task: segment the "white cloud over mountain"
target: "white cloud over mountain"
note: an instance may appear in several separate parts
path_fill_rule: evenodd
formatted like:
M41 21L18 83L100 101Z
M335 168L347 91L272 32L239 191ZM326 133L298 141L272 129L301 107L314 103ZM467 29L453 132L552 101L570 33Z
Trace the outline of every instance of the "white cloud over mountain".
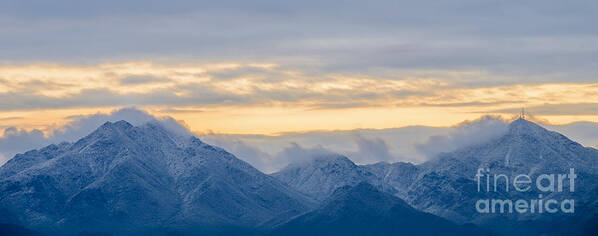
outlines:
M224 148L264 172L274 172L291 163L304 161L317 156L333 153L344 154L358 164L374 163L381 161L391 162L404 161L419 163L428 160L441 152L448 152L461 147L486 141L505 133L509 120L494 116L485 116L476 120L463 122L451 127L431 127L417 126L389 129L373 130L369 129L342 131L323 131L300 133L285 133L277 136L221 134L199 134L198 137L207 142ZM126 120L134 125L138 125L152 121L158 121L168 129L184 135L191 135L183 121L177 121L169 117L156 117L142 110L134 108L123 108L107 114L99 113L91 115L69 117L71 122L48 133L37 130L29 131L12 127L5 128L0 139L0 163L3 163L16 154L51 144L66 141L74 141L88 134L107 121ZM585 122L566 125L554 125L544 124L546 128L558 130L587 146L598 145L598 136L588 130L598 130L598 123Z
M449 152L471 145L479 144L487 142L494 138L498 137L507 132L508 130L509 121L497 116L485 116L473 121L466 121L448 129L451 129L447 134L430 136L425 142L415 144L417 150L428 158L432 158L438 154L444 152Z
M114 121L125 120L132 124L137 125L143 124L152 121L157 121L170 130L183 135L190 135L190 132L184 127L184 123L180 123L169 117L155 117L144 111L133 108L124 108L116 110L109 114L98 113L93 115L83 116L76 116L68 117L71 121L67 124L48 133L44 133L36 129L30 131L13 127L8 127L3 130L3 134L0 138L0 153L3 157L0 161L2 164L10 158L12 158L15 154L42 147L53 143L68 142L75 141L87 135L107 121Z

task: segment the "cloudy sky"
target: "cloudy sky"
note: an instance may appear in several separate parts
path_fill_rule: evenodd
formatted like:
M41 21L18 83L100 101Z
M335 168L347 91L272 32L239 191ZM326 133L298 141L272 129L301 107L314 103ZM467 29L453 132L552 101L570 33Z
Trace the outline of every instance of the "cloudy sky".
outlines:
M598 4L594 1L494 1L476 0L454 1L219 1L75 1L0 0L0 127L2 135L35 131L46 137L79 117L100 113L107 114L124 107L134 107L159 117L168 116L185 123L196 134L279 135L283 133L365 129L387 129L418 125L448 128L465 120L475 120L485 115L500 115L507 120L524 108L544 123L558 125L584 121L598 121L598 61Z

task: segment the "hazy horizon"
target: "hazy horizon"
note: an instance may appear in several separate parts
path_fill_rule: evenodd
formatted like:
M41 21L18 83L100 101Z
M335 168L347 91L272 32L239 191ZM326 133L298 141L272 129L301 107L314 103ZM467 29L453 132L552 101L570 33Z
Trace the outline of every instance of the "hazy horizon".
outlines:
M409 162L417 164L429 160L441 152L448 152L464 147L488 141L503 134L512 120L517 119L519 115L507 117L483 115L475 119L462 121L449 126L410 126L376 129L324 130L280 133L275 135L249 134L205 133L189 131L204 141L223 148L262 171L270 173L281 169L290 163L300 161L323 152L331 152L345 155L358 164L370 164L382 161L387 162ZM72 142L87 135L105 122L124 120L135 125L140 125L152 120L159 120L168 126L176 126L186 129L190 128L184 120L178 120L168 116L157 116L145 110L136 108L123 108L104 113L99 113L69 117L70 121L60 126L55 126L50 130L28 130L15 127L5 128L0 140L0 165L19 153L66 141ZM559 132L587 147L598 148L598 134L590 131L598 129L598 122L579 122L561 125L552 125L527 113L526 118L550 130Z

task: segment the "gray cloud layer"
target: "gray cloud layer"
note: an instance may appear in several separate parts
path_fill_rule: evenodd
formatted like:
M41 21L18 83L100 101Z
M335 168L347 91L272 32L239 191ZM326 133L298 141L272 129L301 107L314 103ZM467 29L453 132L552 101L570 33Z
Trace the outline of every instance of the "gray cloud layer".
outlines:
M592 81L597 71L596 59L598 31L593 23L598 20L598 3L591 1L451 1L307 1L285 2L268 0L250 1L114 1L88 2L61 0L49 2L39 1L9 1L3 1L0 10L0 28L2 32L0 51L4 62L29 61L57 61L75 63L89 63L98 61L139 59L203 61L273 61L317 74L329 72L354 72L375 74L396 68L421 69L472 69L525 78L529 81ZM503 79L513 82L519 79L507 76ZM503 83L506 81L485 81L482 83Z
M380 92L362 90L313 92L300 88L283 88L274 82L292 78L283 72L296 71L302 76L297 80L325 80L331 75L363 76L377 80L403 81L410 77L419 79L436 78L451 88L481 88L502 85L560 82L595 82L598 71L598 29L592 24L598 20L598 3L591 1L472 1L443 0L439 1L312 1L283 2L270 0L246 1L116 1L88 2L60 0L50 2L0 0L0 65L24 65L41 62L97 66L106 62L151 61L164 65L181 64L201 64L217 62L237 62L241 63L266 62L280 65L279 69L270 70L254 67L242 67L232 70L210 71L203 75L211 78L211 83L255 76L271 87L267 90L255 85L253 93L243 95L220 90L209 84L184 84L156 89L149 93L130 93L112 89L113 84L73 91L64 96L47 96L39 91L75 88L89 77L80 78L75 85L62 83L58 77L45 82L35 78L16 87L6 86L18 78L0 75L0 110L18 110L105 106L191 106L268 104L312 100L320 100L315 108L340 108L372 106L372 100L396 101L411 96L428 97L433 101L446 101L441 104L423 100L419 106L475 106L526 103L526 97L515 96L504 99L469 100L457 97L450 102L436 94L443 86L420 90L402 89ZM120 85L135 86L154 83L168 83L170 76L144 75L140 73L121 78ZM555 108L575 114L592 105L592 114L596 114L594 105L574 104L579 101L553 101L548 98L545 102L555 102L557 107L538 108L538 113L548 113ZM480 72L471 76L456 72ZM414 75L412 71L431 73Z
M580 103L578 104L546 104L535 106L530 107L526 107L526 112L536 115L598 115L598 103ZM503 109L494 111L492 112L507 113L516 114L520 112L520 109Z

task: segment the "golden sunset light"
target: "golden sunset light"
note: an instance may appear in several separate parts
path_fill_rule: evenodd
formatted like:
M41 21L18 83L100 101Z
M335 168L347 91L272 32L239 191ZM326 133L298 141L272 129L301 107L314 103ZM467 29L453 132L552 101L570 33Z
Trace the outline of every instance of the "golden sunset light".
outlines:
M528 113L553 124L564 124L579 121L598 121L598 111L586 109L595 105L590 101L598 101L598 83L517 83L497 85L471 85L477 78L492 77L489 73L469 71L395 71L380 77L363 75L326 74L311 76L296 70L288 70L279 65L263 63L215 63L202 65L182 64L161 64L145 62L127 62L120 63L79 66L54 64L43 64L0 67L1 82L0 89L8 99L1 103L0 118L5 126L14 126L25 129L38 129L49 131L68 121L69 117L110 111L123 107L138 107L158 116L170 116L185 122L191 129L199 133L262 134L270 135L283 132L301 132L317 130L345 130L369 128L380 129L418 125L433 126L452 126L464 120L473 120L485 114L501 115L507 117L517 115L521 108L526 108ZM550 110L545 107L559 107L563 109ZM44 117L38 116L39 112L44 112Z

